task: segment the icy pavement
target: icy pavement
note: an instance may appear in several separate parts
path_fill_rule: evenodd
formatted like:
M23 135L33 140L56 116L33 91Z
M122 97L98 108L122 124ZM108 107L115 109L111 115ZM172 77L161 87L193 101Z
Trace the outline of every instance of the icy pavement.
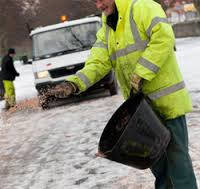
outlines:
M44 111L37 106L36 92L33 85L33 77L30 65L23 66L16 65L21 77L16 80L16 90L18 103L23 104L26 100L26 106L16 111L14 110L8 113L1 112L0 127L0 189L153 189L154 178L149 170L139 170L101 158L95 156L98 146L98 142L103 129L112 114L123 101L121 95L103 97L63 106ZM199 74L200 66L199 62L200 42L200 38L189 38L177 40L177 54L184 77L191 94L193 102L194 111L188 115L189 147L198 183L200 185L200 146L199 142L200 130L200 79ZM1 108L4 102L0 102Z

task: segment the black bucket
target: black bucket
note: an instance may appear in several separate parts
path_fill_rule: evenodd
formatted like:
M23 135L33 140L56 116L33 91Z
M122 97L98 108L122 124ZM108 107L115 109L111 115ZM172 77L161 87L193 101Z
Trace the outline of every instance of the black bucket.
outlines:
M159 116L153 111L149 101L148 101L141 92L133 97L131 97L122 104L112 116L105 128L101 136L99 143L99 152L103 153L107 159L121 163L135 168L142 169L150 168L155 162L157 162L166 150L167 147L170 140L170 133L164 125Z

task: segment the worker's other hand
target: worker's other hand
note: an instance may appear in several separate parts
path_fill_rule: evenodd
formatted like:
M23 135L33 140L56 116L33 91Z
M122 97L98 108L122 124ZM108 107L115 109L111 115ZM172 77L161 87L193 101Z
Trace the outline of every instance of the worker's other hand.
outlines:
M142 78L136 74L133 74L131 81L131 85L133 88L133 92L136 93L140 91L142 86Z
M77 88L75 84L71 82L66 81L64 82L63 82L57 85L56 86L55 88L51 90L52 95L54 95L59 98L65 98L72 94L76 92Z
M99 157L105 158L106 156L106 155L99 151L95 154L98 158Z
M16 75L17 77L21 75L17 72Z

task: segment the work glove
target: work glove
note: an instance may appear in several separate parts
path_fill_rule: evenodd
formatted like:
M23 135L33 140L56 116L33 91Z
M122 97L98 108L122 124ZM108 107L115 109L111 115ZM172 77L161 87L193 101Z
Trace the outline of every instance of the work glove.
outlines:
M135 94L139 92L141 90L142 84L142 78L136 74L133 74L132 78L131 79L131 85L133 89L133 93Z
M57 85L56 86L55 88L51 90L52 95L54 95L59 98L65 98L69 96L71 94L75 93L77 91L77 87L74 83L66 81L64 82L63 82Z
M18 77L21 75L17 72L16 75Z

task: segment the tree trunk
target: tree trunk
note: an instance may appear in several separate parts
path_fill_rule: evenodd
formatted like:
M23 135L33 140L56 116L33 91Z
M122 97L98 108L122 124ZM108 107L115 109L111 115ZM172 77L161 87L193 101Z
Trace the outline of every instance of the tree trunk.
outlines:
M5 32L0 32L0 55L2 56L6 54L7 53L8 45L7 37Z

